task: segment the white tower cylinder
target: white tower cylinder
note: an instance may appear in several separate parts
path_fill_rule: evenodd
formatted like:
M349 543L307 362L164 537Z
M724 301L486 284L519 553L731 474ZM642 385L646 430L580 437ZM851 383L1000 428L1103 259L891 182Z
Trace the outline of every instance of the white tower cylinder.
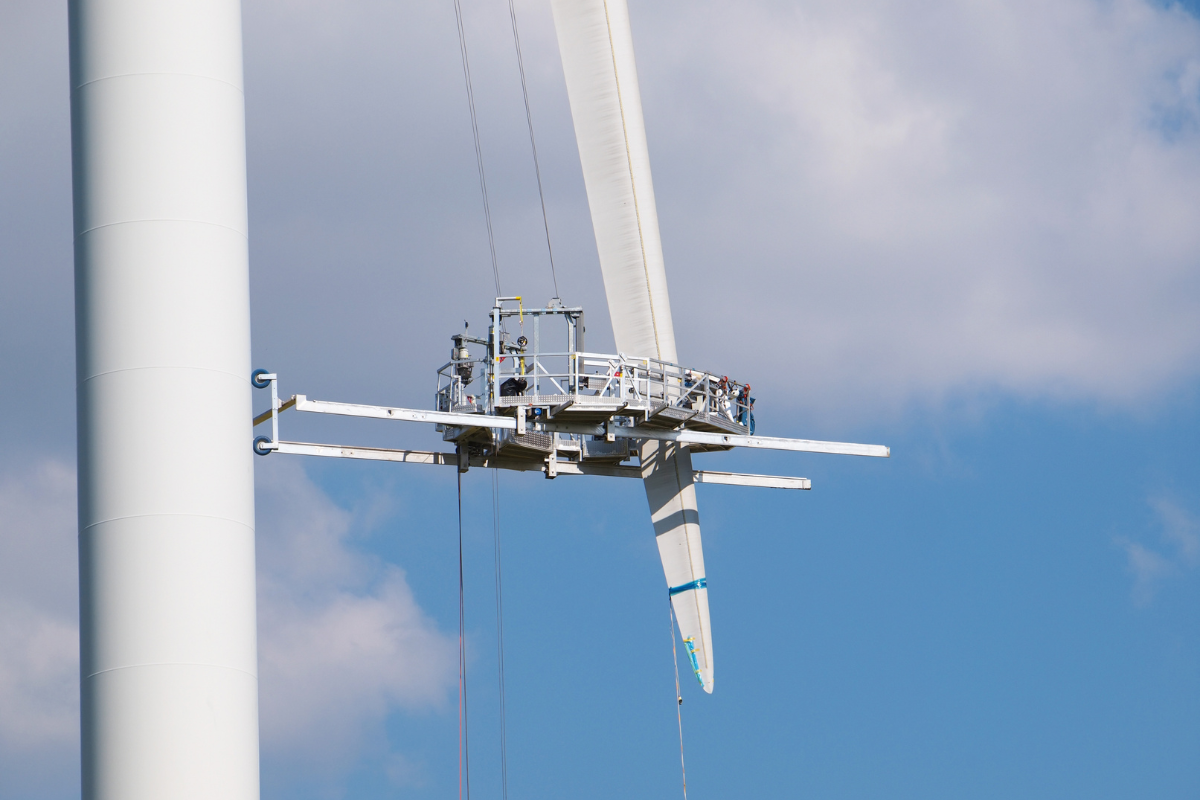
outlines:
M83 797L87 800L243 800L259 794L253 483L251 441L250 339L240 0L70 0L77 353Z

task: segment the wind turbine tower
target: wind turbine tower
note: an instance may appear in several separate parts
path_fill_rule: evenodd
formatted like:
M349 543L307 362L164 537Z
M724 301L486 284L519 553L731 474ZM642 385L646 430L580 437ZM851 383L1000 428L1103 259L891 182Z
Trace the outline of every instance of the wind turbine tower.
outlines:
M69 0L76 302L83 794L84 800L245 800L259 795L254 524L251 436L250 335L240 0Z

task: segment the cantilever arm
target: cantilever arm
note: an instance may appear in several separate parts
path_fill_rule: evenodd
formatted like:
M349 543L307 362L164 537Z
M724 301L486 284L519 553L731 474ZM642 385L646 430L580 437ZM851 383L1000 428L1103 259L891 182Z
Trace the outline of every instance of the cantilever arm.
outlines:
M887 446L772 437L748 436L685 430L677 431L630 426L612 426L606 430L604 426L579 423L528 422L529 429L534 431L602 435L609 433L619 438L642 439L765 449L889 458L890 450ZM297 395L293 400L298 411L471 427L487 427L501 429L516 429L517 419L479 414L467 414L309 400L303 395Z
M875 457L890 458L890 450L887 446L772 437L745 436L697 431L666 431L632 427L614 429L616 437L668 440L684 443L726 445L739 447Z
M270 449L277 453L447 466L459 466L457 453L431 451L348 446L284 441L274 442ZM761 475L702 470L693 472L696 482L756 487L807 490L811 488L810 479L799 477ZM641 467L619 465L560 462L556 467L558 475L584 475L631 478L642 478ZM544 465L534 461L491 456L472 456L468 463L473 467L505 469L519 471L541 471Z

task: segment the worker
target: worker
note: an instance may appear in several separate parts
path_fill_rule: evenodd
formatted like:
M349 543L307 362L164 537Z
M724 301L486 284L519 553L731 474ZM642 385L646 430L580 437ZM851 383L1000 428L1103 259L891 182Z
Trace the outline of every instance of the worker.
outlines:
M508 379L501 383L500 390L501 397L510 397L523 395L528 385L526 379L522 377L514 377Z
M723 376L719 382L715 393L717 412L723 415L732 421L734 418L730 405L730 401L729 392L730 382L727 376Z

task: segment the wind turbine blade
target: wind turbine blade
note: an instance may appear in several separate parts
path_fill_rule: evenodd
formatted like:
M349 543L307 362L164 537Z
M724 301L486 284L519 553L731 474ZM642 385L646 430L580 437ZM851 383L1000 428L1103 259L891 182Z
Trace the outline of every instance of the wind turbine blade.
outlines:
M677 362L677 355L627 7L625 0L553 0L552 7L616 346L619 352Z
M704 690L710 694L713 689L713 654L706 579L690 453L685 446L677 443L651 440L645 443L641 451L643 476L659 551L673 607L691 667Z
M620 352L678 362L626 0L552 0L552 8L616 346ZM683 443L648 440L640 448L642 471L656 537L671 598L690 663L704 690L711 693L713 685L713 661L707 590L690 453Z

